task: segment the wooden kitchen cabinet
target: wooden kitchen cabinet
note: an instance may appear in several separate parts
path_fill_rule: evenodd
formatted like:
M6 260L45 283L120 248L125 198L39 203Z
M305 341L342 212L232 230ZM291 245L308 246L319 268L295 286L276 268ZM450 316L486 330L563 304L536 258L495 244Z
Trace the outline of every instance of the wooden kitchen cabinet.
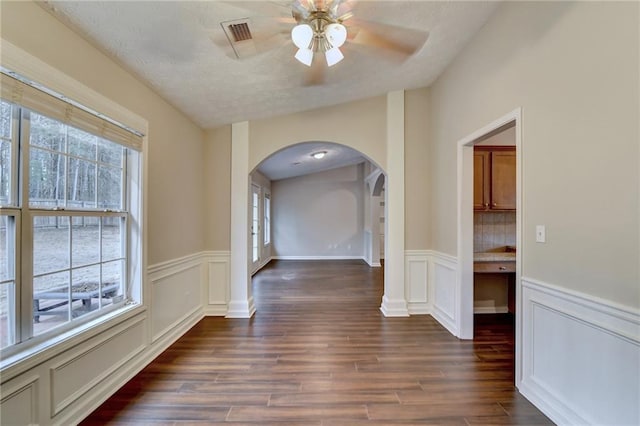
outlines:
M488 208L490 200L489 198L490 190L490 151L480 151L476 149L474 152L474 210L484 210Z
M516 154L515 147L507 146L476 146L474 150L474 210L516 210Z

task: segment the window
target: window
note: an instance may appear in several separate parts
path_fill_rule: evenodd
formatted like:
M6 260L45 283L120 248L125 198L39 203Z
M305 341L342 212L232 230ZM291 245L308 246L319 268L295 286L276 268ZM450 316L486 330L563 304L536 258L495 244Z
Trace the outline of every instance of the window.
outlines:
M138 302L141 278L132 272L139 257L139 188L140 160L137 145L130 140L141 142L141 137L108 121L3 73L0 110L0 348L9 352L28 342L38 342L75 328L127 304Z
M251 225L252 245L252 262L255 263L260 260L260 247L259 243L260 239L260 231L259 226L260 220L259 211L260 187L252 184L252 221Z
M264 199L264 246L270 244L270 237L271 233L270 228L270 194L265 194Z

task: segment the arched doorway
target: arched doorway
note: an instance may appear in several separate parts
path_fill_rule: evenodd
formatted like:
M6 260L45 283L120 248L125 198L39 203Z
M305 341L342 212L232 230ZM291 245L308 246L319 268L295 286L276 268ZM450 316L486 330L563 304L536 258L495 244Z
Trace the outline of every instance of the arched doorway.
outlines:
M255 123L256 135L250 136L250 122L233 123L231 138L231 253L229 298L227 318L247 318L252 316L255 310L250 282L249 261L250 234L249 229L250 184L249 173L260 162L278 150L301 140L313 140L314 134L335 132L336 127L316 127L321 113L300 116L300 121L281 120L279 127L270 122L269 132L271 139L265 136L265 122ZM377 142L368 146L358 134L357 120L345 121L345 126L353 128L347 133L356 135L345 138L338 136L329 138L336 143L357 149L377 163L383 165L386 173L385 205L387 214L385 220L385 249L384 293L380 308L385 316L409 316L405 294L404 248L404 91L398 91L387 94L385 114L386 132L370 135ZM312 136L292 140L295 134ZM330 110L325 114L332 114L336 111ZM278 139L272 138L278 134Z
M377 178L384 182L384 174L379 166L360 151L341 144L322 141L307 141L290 145L277 151L260 162L250 173L251 189L250 223L251 245L250 269L252 274L272 260L364 260L371 266L380 267L380 216L384 217L384 201L380 202L381 190ZM371 250L373 242L378 252L372 262ZM266 218L272 218L273 224L266 222Z

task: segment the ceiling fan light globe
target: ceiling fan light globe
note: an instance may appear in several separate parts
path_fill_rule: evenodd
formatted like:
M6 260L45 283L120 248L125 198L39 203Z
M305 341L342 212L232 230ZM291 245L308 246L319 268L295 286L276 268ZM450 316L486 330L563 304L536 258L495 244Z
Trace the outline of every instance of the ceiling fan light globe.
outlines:
M314 33L313 29L307 24L301 24L294 27L291 32L291 37L294 45L300 49L308 49L310 46L313 39Z
M325 56L327 63L328 66L330 67L341 61L344 57L344 56L341 51L337 47L333 47L325 52Z
M313 58L313 51L310 49L304 48L300 48L295 55L295 58L300 62L307 66L311 66L311 65Z
M345 42L347 37L347 31L345 26L341 24L337 23L333 23L326 26L324 34L326 38L332 47L338 48L342 46Z

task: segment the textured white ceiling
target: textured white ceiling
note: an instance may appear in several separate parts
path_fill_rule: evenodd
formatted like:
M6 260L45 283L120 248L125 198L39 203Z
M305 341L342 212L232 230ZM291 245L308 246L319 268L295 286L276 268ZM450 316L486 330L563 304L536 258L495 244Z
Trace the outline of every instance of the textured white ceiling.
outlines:
M288 2L200 1L155 2L151 1L65 1L51 0L44 5L63 21L149 84L154 90L204 128L210 128L225 124L286 114L380 95L393 90L423 87L430 85L493 12L498 3L481 1L358 1L354 9L356 18L430 32L424 47L403 63L391 60L379 50L347 43L344 48L345 60L326 71L326 82L319 86L304 86L307 68L293 58L295 50L288 36L292 24L279 23L277 18L290 17L290 10L282 5ZM236 59L219 22L249 17L254 37L269 41L257 46L261 53L244 59Z
M258 166L258 170L272 181L294 177L327 170L368 161L361 153L346 146L338 144L326 142L306 142L297 144L275 153L266 159ZM321 159L316 159L311 156L314 152L325 151L328 153Z

